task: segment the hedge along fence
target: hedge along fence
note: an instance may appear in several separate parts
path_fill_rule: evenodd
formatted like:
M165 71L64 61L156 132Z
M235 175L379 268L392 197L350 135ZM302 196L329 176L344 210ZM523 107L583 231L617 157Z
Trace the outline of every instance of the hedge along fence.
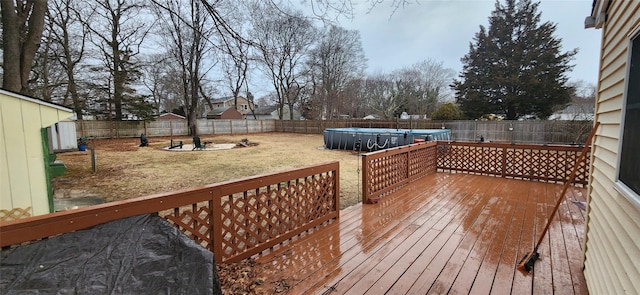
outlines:
M82 121L76 121L76 133L78 138L82 137L101 138L118 138L139 137L142 132L148 137L163 136L185 136L189 135L189 131L186 120L160 120L147 122L143 121L94 121L84 120ZM271 132L275 132L275 120L218 120L198 119L196 122L197 129L199 134L241 134Z
M480 141L481 137L484 141L495 142L549 144L579 144L584 143L593 125L593 121L442 121L420 120L302 120L216 120L200 119L196 121L198 134L239 134L273 132L302 133L309 134L322 134L326 128L380 128L403 129L451 129L452 141ZM136 137L143 133L150 137L159 136L189 136L186 120L159 120L150 122L138 121L76 121L77 137L111 138Z
M294 121L275 121L275 128L277 132L301 133L314 133L321 134L327 128L380 128L403 129L451 129L452 141L480 141L481 137L484 141L516 143L561 144L576 144L584 143L590 132L593 125L593 121L544 121L540 120L522 121L449 121L415 120L368 120L354 119L350 120L314 121L310 120Z

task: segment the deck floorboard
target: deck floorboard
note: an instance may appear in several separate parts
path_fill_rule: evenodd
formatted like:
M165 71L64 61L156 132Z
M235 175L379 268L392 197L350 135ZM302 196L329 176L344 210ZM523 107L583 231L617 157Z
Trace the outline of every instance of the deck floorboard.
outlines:
M261 288L266 294L285 285L290 287L289 294L569 294L588 294L582 270L582 241L584 233L584 212L572 201L585 202L586 188L571 187L539 249L541 257L531 274L525 275L515 270L515 266L525 253L530 252L543 229L561 191L562 185L532 181L463 174L435 173L412 183L384 198L377 204L361 204L342 210L340 219L320 226L297 238L256 257L256 273L265 280Z

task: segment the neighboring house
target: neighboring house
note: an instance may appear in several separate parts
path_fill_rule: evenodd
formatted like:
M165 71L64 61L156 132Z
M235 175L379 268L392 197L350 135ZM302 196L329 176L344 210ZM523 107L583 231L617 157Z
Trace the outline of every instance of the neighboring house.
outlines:
M156 118L156 120L184 120L187 119L183 116L173 113L163 113Z
M219 107L221 108L216 108L208 112L206 116L207 119L243 119L243 115L238 111L232 108L228 107Z
M595 114L595 120L601 124L595 138L592 159L586 232L586 241L584 249L584 273L590 294L640 294L640 82L640 1L622 1L594 0L592 8L592 13L585 21L585 27L594 27L602 30L602 39L599 76Z
M248 119L254 119L254 115L255 115L255 119L259 120L270 119L278 119L278 113L277 108L274 104L273 106L261 106L257 108L254 112L254 114L249 114L245 116Z
M251 109L254 109L255 106L244 97L238 95L237 100L237 109L241 114L245 115L251 113ZM234 97L230 96L229 97L225 97L214 100L211 102L214 109L219 108L229 107L233 108L234 104Z
M551 120L593 120L594 116L595 109L594 107L595 105L593 100L585 99L580 99L575 101L570 104L565 108L551 115L548 119Z
M274 105L272 106L262 106L255 110L255 119L259 120L266 119L271 119L280 120L279 112L279 108ZM289 107L285 105L283 108L283 120L290 120L290 116ZM294 109L293 114L293 120L300 120L302 116L301 116L300 112ZM245 114L245 118L250 119L254 119L254 116L250 113L246 115Z
M0 220L8 220L37 215L53 212L53 203L50 179L52 173L50 161L47 127L72 116L73 113L71 109L35 98L0 89Z

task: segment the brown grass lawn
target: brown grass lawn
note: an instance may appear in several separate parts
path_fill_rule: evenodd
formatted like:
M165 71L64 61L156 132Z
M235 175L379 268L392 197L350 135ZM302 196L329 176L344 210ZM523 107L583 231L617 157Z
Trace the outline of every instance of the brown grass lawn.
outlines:
M158 193L190 188L238 178L262 174L337 160L340 164L341 207L345 208L359 202L359 193L360 177L358 156L350 152L324 149L322 135L275 133L240 135L206 135L201 137L202 141L211 141L215 143L238 143L245 137L254 146L212 151L175 152L162 149L170 144L170 137L149 138L150 147L139 147L139 138L115 139L100 139L90 140L89 147L95 148L97 172L92 174L90 152L75 152L59 153L57 159L66 163L67 169L64 175L53 179L55 198L95 196L103 198L105 202L127 199ZM192 144L192 137L173 137L174 141L181 140L185 143Z

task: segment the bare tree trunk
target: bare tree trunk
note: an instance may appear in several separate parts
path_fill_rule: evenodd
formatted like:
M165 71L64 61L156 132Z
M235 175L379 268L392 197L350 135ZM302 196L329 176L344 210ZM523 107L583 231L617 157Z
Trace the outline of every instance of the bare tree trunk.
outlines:
M126 73L121 68L121 64L119 44L117 42L114 38L111 44L112 48L112 54L113 58L112 62L114 87L114 92L113 99L115 114L115 120L120 121L123 119L122 106L122 100L124 85L126 78ZM116 29L114 27L114 32Z
M3 82L3 87L8 90L23 93L28 93L29 86L28 83L29 76L35 55L39 47L44 27L44 20L47 9L47 1L18 1L18 5L12 0L1 0L0 4L2 12L3 38L3 65L4 69Z
M178 0L172 0L164 2L155 2L157 10L158 17L166 19L164 30L167 34L171 43L171 53L176 62L178 63L182 81L182 90L184 109L188 124L189 134L193 136L197 136L197 125L198 107L200 103L200 93L204 93L201 86L204 75L201 70L202 62L207 50L205 43L208 39L208 35L210 30L206 28L207 19L203 16L201 9L201 3L195 0L190 0L190 9L186 10L182 13L180 8L182 3ZM207 100L207 95L202 96ZM208 105L212 106L210 100Z
M49 76L49 66L50 62L49 55L51 48L50 44L52 43L52 35L50 31L47 35L44 47L44 51L42 55L43 56L42 61L42 81L41 98L46 101L51 101L51 96Z
M96 45L103 56L104 65L109 68L113 84L113 110L117 121L122 120L124 111L132 111L131 98L126 95L132 92L129 86L135 78L136 69L139 65L134 58L139 54L140 47L148 33L148 28L137 17L144 7L144 2L139 0L134 1L117 0L119 1L101 0L99 1L86 1L86 5L94 5L96 19L89 23L89 19L84 21L88 28L96 38L92 42Z

